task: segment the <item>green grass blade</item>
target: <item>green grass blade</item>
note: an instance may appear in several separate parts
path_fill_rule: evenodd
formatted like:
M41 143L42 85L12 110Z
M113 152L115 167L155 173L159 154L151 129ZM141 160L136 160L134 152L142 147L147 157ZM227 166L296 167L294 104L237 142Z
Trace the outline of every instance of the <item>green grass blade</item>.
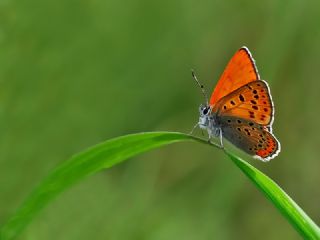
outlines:
M227 154L232 160L244 173L265 195L276 207L287 219L302 236L305 239L320 239L320 229L298 205L282 190L280 186L267 176L263 173L251 165L247 162L241 159L226 151Z
M95 146L73 157L63 163L57 168L45 179L40 184L30 195L27 199L10 219L1 227L0 240L9 240L15 238L32 220L36 215L42 209L60 193L82 179L103 169L112 167L112 166L138 154L162 146L176 142L187 141L196 141L208 144L206 142L182 133L164 132L153 132L147 133L133 134L109 140ZM312 221L294 202L282 189L269 178L249 164L227 152L227 153L235 163L255 184L287 218L292 225L306 238L313 239L320 239L319 229Z
M192 140L193 138L187 135L181 133L159 132L143 133L124 136L109 140L95 146L81 153L74 156L63 163L44 179L40 184L20 207L17 211L2 228L0 232L0 240L6 240L15 238L35 216L41 210L60 193L80 180L105 168L109 168L120 162L143 152L165 145L176 142L183 141Z

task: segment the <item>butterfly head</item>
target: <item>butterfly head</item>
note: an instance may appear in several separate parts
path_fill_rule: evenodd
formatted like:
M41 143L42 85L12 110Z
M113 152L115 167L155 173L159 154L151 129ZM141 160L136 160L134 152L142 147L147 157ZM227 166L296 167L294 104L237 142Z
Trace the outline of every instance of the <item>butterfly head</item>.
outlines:
M212 120L211 114L211 110L210 106L206 105L200 105L199 110L200 115L199 120L199 124L200 128L206 129L204 128L206 128L210 125L210 121Z

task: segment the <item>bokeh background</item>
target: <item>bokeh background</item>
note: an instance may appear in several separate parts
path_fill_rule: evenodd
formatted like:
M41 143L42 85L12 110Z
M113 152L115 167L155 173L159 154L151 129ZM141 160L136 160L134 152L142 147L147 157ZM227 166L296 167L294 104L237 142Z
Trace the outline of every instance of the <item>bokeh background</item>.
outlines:
M198 107L203 99L190 74L190 69L194 67L199 78L211 92L229 59L240 46L247 45L252 52L261 76L269 82L276 108L274 131L282 143L282 153L268 164L250 161L280 184L319 225L320 221L319 155L320 139L319 119L320 85L319 69L320 65L320 1L262 1L244 0L223 1L167 0L158 1L142 0L84 0L54 1L30 0L26 1L0 0L0 225L13 212L32 190L55 166L81 150L107 139L129 133L164 130L189 132L198 118ZM180 143L147 153L88 178L62 194L31 223L18 239L46 240L117 239L150 239L154 240L181 239L301 239L295 230L220 150L194 143Z

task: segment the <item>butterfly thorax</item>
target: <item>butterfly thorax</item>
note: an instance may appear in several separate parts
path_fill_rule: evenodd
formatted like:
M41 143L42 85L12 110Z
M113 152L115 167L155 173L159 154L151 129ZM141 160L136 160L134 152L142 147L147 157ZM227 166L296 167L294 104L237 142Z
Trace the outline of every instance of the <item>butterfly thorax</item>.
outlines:
M210 136L218 137L220 133L220 130L221 128L217 118L216 112L212 111L212 109L210 106L206 105L200 105L199 110L200 115L198 124L201 129L203 129L207 130L209 136L212 137Z

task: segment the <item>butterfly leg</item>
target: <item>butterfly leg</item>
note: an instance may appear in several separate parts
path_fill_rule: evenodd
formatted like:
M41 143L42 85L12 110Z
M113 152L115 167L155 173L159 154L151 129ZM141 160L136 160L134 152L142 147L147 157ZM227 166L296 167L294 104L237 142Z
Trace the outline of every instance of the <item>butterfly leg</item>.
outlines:
M199 123L196 123L190 132L189 135L192 135L195 129L198 127Z
M223 149L223 145L216 143L210 140L212 140L212 135L209 135L209 138L207 140L208 144L212 145L221 149Z
M219 129L219 133L220 143L221 148L224 148L223 141L222 131L223 130Z
M223 149L224 148L223 145L221 145L217 143L211 141L212 138L210 136L208 140L207 139L208 144L212 145L218 148Z
M211 143L213 143L209 140L211 140L212 136L217 137L219 137L220 144L216 143L214 144L216 145L220 148L223 149L224 147L223 142L222 129L218 127L217 128L213 127L209 133L209 137L208 142Z
M211 140L212 138L211 137L208 139L201 138L201 137L194 136L192 137L201 141L206 142L211 145L216 147L220 149L224 149L222 148L224 147L219 144L212 141Z

